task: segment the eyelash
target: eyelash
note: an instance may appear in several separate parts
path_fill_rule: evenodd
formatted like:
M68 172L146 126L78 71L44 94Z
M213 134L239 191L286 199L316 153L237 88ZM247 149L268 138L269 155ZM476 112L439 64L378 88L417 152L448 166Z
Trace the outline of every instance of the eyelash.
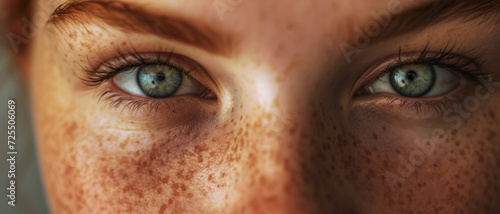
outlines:
M429 44L420 52L414 52L410 53L408 59L403 60L403 52L400 46L397 61L389 64L371 81L373 81L382 77L396 68L414 64L428 64L438 66L453 72L458 73L460 77L463 77L476 84L481 84L480 80L493 74L491 73L483 73L479 71L482 64L477 62L483 57L484 53L477 54L472 59L464 56L471 53L467 51L456 52L456 45L448 45L443 49L436 52L429 52ZM453 96L444 96L438 100L436 99L409 98L400 96L394 97L387 97L386 102L389 106L396 102L399 102L398 107L399 111L405 109L412 108L418 113L433 110L437 113L443 115L448 109L448 107L454 104L459 104L462 97L460 94ZM364 87L355 95L358 96L367 95Z
M99 86L105 81L124 71L138 67L152 65L164 65L176 68L177 69L185 74L189 77L192 78L191 74L190 76L191 71L186 71L185 67L171 62L172 56L175 54L174 51L162 52L157 52L152 55L154 55L153 60L147 59L140 53L135 50L129 53L125 53L121 50L117 50L118 55L115 59L115 61L120 61L117 63L110 62L104 59L101 59L102 63L98 66L91 66L90 69L83 69L87 76L84 79L80 78L86 85L91 86ZM164 55L167 55L166 59Z
M86 77L80 78L85 85L92 87L98 87L106 81L114 77L119 73L138 67L153 65L164 65L176 68L192 80L197 81L191 74L192 68L188 69L184 66L170 61L175 54L175 52L173 51L149 53L150 56L144 57L146 53L140 53L134 49L132 52L126 52L116 49L117 57L110 61L101 57L101 63L95 66L89 61L90 68L83 68ZM175 112L175 105L184 102L184 98L175 97L167 99L159 99L149 98L137 99L124 96L114 90L110 89L102 93L99 97L98 101L107 101L112 108L117 108L124 104L124 109L129 109L133 111L138 111L141 107L146 106L150 109L157 111L163 106L170 110Z
M416 52L411 53L410 59L402 60L402 48L399 49L398 60L386 66L374 79L378 79L398 67L413 64L429 64L438 66L460 74L467 79L479 84L481 79L492 74L479 72L482 63L476 63L484 54L479 54L472 58L463 57L469 52L455 53L456 45L451 46L447 45L444 49L436 52L428 52L428 44L420 53ZM187 76L194 79L190 74L191 70L187 71L184 66L171 62L174 51L152 53L152 57L145 58L143 54L139 53L135 49L131 52L123 52L117 48L117 57L111 62L103 58L101 59L102 63L97 66L90 66L90 68L84 70L86 77L81 79L85 85L95 87L99 86L107 80L124 71L137 67L151 65L165 65L177 68ZM99 96L99 101L104 100L109 102L111 107L117 108L124 104L124 107L133 110L139 110L142 106L147 106L151 109L156 110L163 106L173 111L175 105L184 101L182 98L173 99L147 99L139 100L126 97L119 93L112 90L107 90ZM396 97L387 97L387 104L392 104L397 101L401 102L398 109L413 108L418 112L423 112L431 109L443 115L450 105L458 103L460 98L456 97L445 97L439 100L424 100ZM419 57L414 58L415 54ZM425 107L425 110L421 109Z
M491 74L489 73L480 73L479 69L482 63L477 63L482 57L485 53L481 53L471 58L464 57L470 52L464 51L455 54L456 45L451 46L447 45L445 48L440 50L436 52L430 52L427 45L420 53L416 52L411 53L411 59L415 54L419 54L417 58L413 59L402 60L402 50L400 46L399 50L398 61L389 64L377 77L377 79L387 74L394 69L400 67L413 64L428 64L437 66L456 72L470 80L476 82L480 82L478 80ZM474 67L471 69L468 67Z

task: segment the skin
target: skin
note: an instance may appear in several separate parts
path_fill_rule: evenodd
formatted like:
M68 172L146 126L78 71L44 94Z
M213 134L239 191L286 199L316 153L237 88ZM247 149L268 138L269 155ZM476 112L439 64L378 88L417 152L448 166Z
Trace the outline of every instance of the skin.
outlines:
M372 20L368 11L378 11L387 7L386 0L366 1L314 0L289 2L284 0L267 1L263 0L243 1L221 19L213 8L212 1L184 0L157 1L148 0L146 8L155 13L169 13L207 24L233 39L233 51L227 55L218 55L187 45L154 36L121 31L101 24L91 18L84 25L90 32L67 22L62 30L47 26L39 27L29 47L29 54L21 60L27 68L25 73L31 92L38 146L46 191L53 213L392 213L498 213L500 209L500 125L500 93L497 87L491 92L482 87L481 94L490 94L472 111L465 111L459 125L445 121L440 113L426 107L418 115L412 107L400 108L399 101L390 104L386 99L399 97L393 94L353 96L365 83L360 80L378 75L371 68L378 60L398 53L400 46L405 50L422 50L428 43L431 50L443 49L450 40L461 47L485 51L482 69L489 72L500 71L498 62L500 28L492 22L469 21L448 21L416 32L403 34L372 43L347 62L338 44L354 40L354 28ZM136 110L121 107L112 108L107 101L97 101L109 84L93 87L85 86L77 77L85 76L80 65L84 65L98 53L113 55L117 45L140 47L141 51L154 50L158 47L174 47L176 52L189 57L205 67L212 79L200 74L192 74L218 97L211 100L187 97L170 109L162 108L154 112L146 107ZM464 103L467 97L474 97L477 84L469 83L452 92L458 103ZM34 11L54 11L58 1L38 1ZM414 142L434 138L432 152L427 153ZM406 1L401 7L414 6ZM453 104L446 104L448 109L454 110ZM500 82L495 74L492 82Z

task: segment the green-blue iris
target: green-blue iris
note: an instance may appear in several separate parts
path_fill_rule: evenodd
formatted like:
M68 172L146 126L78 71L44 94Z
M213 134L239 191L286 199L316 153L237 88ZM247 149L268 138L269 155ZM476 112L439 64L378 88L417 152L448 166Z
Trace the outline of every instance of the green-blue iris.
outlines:
M392 88L402 96L411 97L420 97L424 96L434 87L436 79L436 73L434 68L432 65L422 64L418 64L416 65L409 65L397 68L393 70L389 73L389 77Z
M147 96L155 98L164 98L172 96L179 88L182 85L183 75L182 71L172 67L164 65L150 65L139 68L139 71L137 72L138 82L141 89Z

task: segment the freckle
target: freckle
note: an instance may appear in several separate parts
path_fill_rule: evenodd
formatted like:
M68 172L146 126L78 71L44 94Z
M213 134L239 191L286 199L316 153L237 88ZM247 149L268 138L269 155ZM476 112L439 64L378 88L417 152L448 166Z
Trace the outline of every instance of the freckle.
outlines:
M162 188L160 187L161 188L157 188L156 192L159 194L163 193L162 192Z
M465 151L464 150L460 150L459 153L463 158L465 155Z
M480 163L483 163L484 161L484 159L482 155L478 155L478 159Z
M488 137L487 135L487 140L490 141L492 141L496 138L497 134L493 132L489 132Z
M457 130L456 129L451 131L452 136L455 136L457 134Z
M71 138L69 139L74 139L74 136L75 132L78 128L78 124L74 122L70 124L66 130L66 134Z
M179 165L184 166L186 163L187 162L183 159L181 159L179 163Z
M373 133L372 132L373 139L377 140L378 137L377 134Z
M484 147L484 141L480 140L479 139L478 144L482 147Z
M388 160L383 160L383 165L386 169L389 165L389 164Z
M173 183L171 187L172 189L177 190L179 188L179 184L177 183Z
M489 113L491 118L494 119L496 118L496 115L493 110L490 110Z
M184 193L187 189L187 188L185 184L183 184L181 185L181 189Z
M167 206L166 204L162 204L162 207L161 205L160 209L158 213L160 214L164 214L166 210ZM171 198L170 200L169 198L169 204L170 202Z

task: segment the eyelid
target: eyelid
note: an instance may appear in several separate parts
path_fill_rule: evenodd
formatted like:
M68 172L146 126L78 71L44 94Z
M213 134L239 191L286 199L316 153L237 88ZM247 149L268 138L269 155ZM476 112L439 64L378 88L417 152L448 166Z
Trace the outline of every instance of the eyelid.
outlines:
M429 88L425 95L416 98L426 99L432 97L439 97L444 94L450 93L457 89L463 82L463 78L461 78L452 71L449 71L438 66L432 65L435 72L433 87ZM365 86L371 94L386 93L395 94L400 95L393 87L390 82L390 72L389 72L378 78L369 84L370 85ZM409 96L404 96L405 98L409 98ZM401 67L396 69L403 68Z
M367 71L354 86L355 90L353 96L358 95L360 90L361 90L372 82L388 73L393 69L399 67L412 64L429 64L443 67L459 76L478 83L480 78L490 74L488 73L480 73L480 65L476 61L484 54L481 54L473 58L469 58L461 54L450 53L454 49L452 48L448 51L444 51L430 52L425 49L419 53L418 52L402 53L383 58L373 65Z
M133 120L141 120L145 118L150 121L157 116L161 116L161 118L167 118L177 117L181 114L186 114L181 112L188 108L196 108L201 111L200 103L209 109L218 104L218 96L212 89L206 86L209 84L214 85L211 81L208 73L203 67L193 60L189 58L172 52L166 53L143 52L141 53L136 52L131 54L120 54L112 59L101 63L99 68L87 70L88 75L91 75L87 81L94 79L89 83L96 83L92 86L100 86L102 83L102 87L95 88L99 94L98 102L104 102L115 111L121 115L120 117L133 118ZM200 95L181 95L164 98L152 98L130 93L121 88L114 83L114 77L124 72L136 70L142 66L156 64L165 65L178 68L188 78L192 78L205 88ZM185 101L189 101L193 106L189 106ZM133 55L142 57L133 59ZM164 58L159 60L159 58L168 56L168 60ZM143 115L137 118L136 115Z
M120 73L138 67L148 65L159 64L166 65L177 68L193 77L195 79L202 85L217 94L218 92L218 88L211 76L205 68L194 60L186 56L169 51L168 52L162 51L155 51L153 52L149 51L139 52L134 47L132 52L127 52L117 49L114 57L110 58L100 57L99 63L89 62L89 68L84 67L84 71L87 77L80 78L86 86L98 86Z
M478 53L478 50L470 51L455 51L454 48L447 48L437 51L427 51L427 47L421 52L403 52L401 51L397 54L381 59L367 70L355 85L354 91L352 93L353 109L357 108L369 111L376 111L372 113L406 120L411 119L425 120L424 119L436 120L443 117L445 112L452 108L454 104L460 104L464 98L474 93L474 88L482 83L483 78L487 77L495 73L482 72L483 55L487 52ZM441 67L451 72L459 77L461 82L456 89L450 92L439 96L412 98L389 93L381 93L373 94L361 91L367 86L378 78L398 67L411 64L428 64Z

